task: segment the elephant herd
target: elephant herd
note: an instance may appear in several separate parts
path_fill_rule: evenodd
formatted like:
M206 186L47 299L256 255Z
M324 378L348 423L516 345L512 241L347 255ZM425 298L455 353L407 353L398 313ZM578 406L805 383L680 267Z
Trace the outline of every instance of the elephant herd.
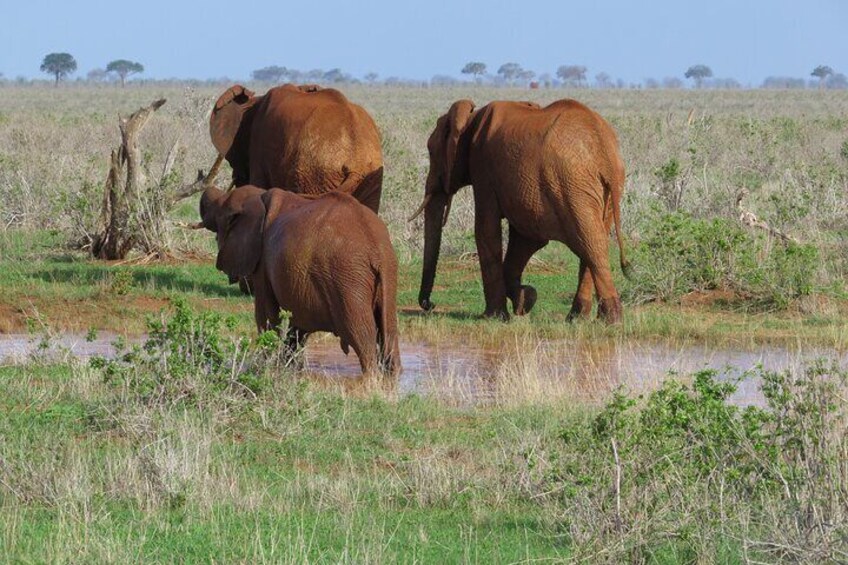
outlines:
M201 226L217 234L217 268L253 292L255 317L259 331L279 328L281 309L291 313L285 343L287 355L295 355L311 332L330 331L339 337L343 351L355 350L364 374L398 375L400 368L396 306L397 261L386 226L378 216L382 186L383 168L379 130L367 112L335 89L286 84L259 96L239 84L228 89L216 102L210 118L210 134L220 159L226 158L233 170L231 191L208 186L200 199ZM569 318L590 316L595 292L598 297L598 316L610 324L621 320L621 303L613 283L608 250L609 232L614 223L623 271L629 273L621 238L619 205L626 177L614 130L601 116L575 100L559 100L543 108L530 102L494 101L478 109L468 100L458 100L437 121L427 143L430 165L422 204L410 220L424 212L425 238L419 305L429 312L442 232L454 193L466 185L473 186L475 217L474 230L483 283L487 317L508 318L507 298L516 316L529 313L538 298L534 287L520 284L523 272L532 255L553 239L564 243L580 258L579 281ZM502 245L501 218L510 224L505 256Z

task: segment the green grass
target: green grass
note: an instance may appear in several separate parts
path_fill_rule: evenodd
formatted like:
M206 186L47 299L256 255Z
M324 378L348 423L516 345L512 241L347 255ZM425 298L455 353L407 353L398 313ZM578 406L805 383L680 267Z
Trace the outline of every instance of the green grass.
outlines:
M553 338L673 340L743 346L766 343L805 343L844 348L848 343L848 326L844 322L845 303L837 296L823 296L812 313L796 308L766 310L740 298L690 304L674 300L641 304L625 303L624 324L612 328L593 320L573 324L566 321L576 287L577 261L563 245L550 244L529 267L524 282L536 286L540 297L531 315L506 323L480 319L484 306L478 263L472 255L461 258L445 257L440 263L432 298L438 309L426 315L416 305L422 265L417 260L400 263L398 302L402 335L407 339L436 341L471 336L484 344L495 344L513 336L528 336ZM119 265L90 261L83 253L58 250L62 235L41 231L11 232L0 238L0 314L0 331L51 330L84 333L91 329L137 336L144 331L147 316L156 315L175 298L183 298L196 307L235 316L238 332L252 337L254 331L251 298L244 296L215 269L211 250L201 257L139 265ZM615 282L625 294L630 284L616 267L614 274Z
M541 424L555 426L558 418L553 410L529 419L525 413L458 411L414 396L394 403L377 398L345 398L288 382L279 385L289 403L279 403L273 396L226 416L204 414L191 409L152 411L148 429L119 411L101 383L76 367L0 368L0 434L4 439L0 446L0 499L5 515L0 541L0 555L15 560L202 561L213 560L405 562L425 560L513 562L527 558L564 557L565 551L545 525L538 507L526 501L503 497L496 488L501 465L506 464L498 447L517 440ZM176 447L145 467L144 453L158 442L176 442ZM209 449L199 467L190 452L197 443ZM111 467L122 470L110 477Z
M0 555L12 562L460 562L510 563L543 560L634 560L659 564L698 560L728 562L809 556L824 559L845 556L848 508L839 486L846 474L838 459L845 449L845 373L821 363L793 373L758 373L769 386L769 409L741 409L725 403L734 386L705 371L682 381L671 379L645 399L616 394L601 408L587 408L560 401L552 404L455 408L418 395L391 400L379 393L343 395L277 370L265 375L266 387L255 397L201 379L199 386L206 389L202 407L175 389L156 399L138 393L132 372L123 375L82 365L32 365L0 368ZM164 361L154 353L155 364L135 366L160 383L179 378L179 357Z

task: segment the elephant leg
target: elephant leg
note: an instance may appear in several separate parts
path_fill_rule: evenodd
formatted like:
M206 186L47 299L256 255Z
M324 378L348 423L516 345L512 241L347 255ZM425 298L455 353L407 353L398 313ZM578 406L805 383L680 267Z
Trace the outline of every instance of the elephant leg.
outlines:
M504 261L503 273L507 296L512 301L514 314L518 316L525 315L531 311L537 299L537 293L534 287L521 284L521 279L527 264L534 253L546 245L547 241L532 240L520 234L510 224L509 229L509 238L506 255Z
M620 299L614 285L609 260L609 232L605 231L605 225L601 209L593 213L586 213L574 216L575 230L575 236L572 248L581 259L581 277L578 293L581 311L587 299L591 300L591 290L587 282L583 282L586 276L583 262L590 273L599 300L598 317L611 324L620 322L622 312Z
M598 266L597 272L593 267L592 273L596 288L598 289L598 318L602 319L609 324L621 323L622 311L622 307L620 299L613 284L611 271L609 267L608 258L605 265ZM609 291L602 291L601 288L610 289Z
M598 298L598 317L610 324L621 322L622 309L620 299L614 285L608 255L608 238L599 237L591 247L592 251L587 260L589 268Z
M298 370L302 369L304 365L303 353L309 333L302 330L291 323L283 340L284 346L284 360L286 364L291 366Z
M254 276L251 281L254 294L254 308L255 320L259 333L271 330L278 330L281 322L280 313L280 306L274 295L270 285L264 276Z
M504 280L502 239L500 214L492 204L482 202L490 199L483 195L478 195L475 191L475 237L481 270L483 287L486 306L483 317L494 317L508 321L509 315L506 308L506 286Z
M578 287L573 302L571 310L568 316L569 321L579 318L585 318L590 317L593 303L593 298L592 294L594 289L593 277L586 261L581 259L580 261Z
M345 286L340 284L334 291L339 300L332 304L330 309L335 333L341 340L343 349L347 355L346 345L353 349L359 360L363 375L370 377L375 376L380 372L380 365L377 323L371 303L371 299L374 295L374 288Z
M359 360L363 376L369 379L373 378L379 375L381 371L380 357L379 354L378 334L376 326L376 322L372 319L369 323L365 323L348 329L346 340L356 353Z

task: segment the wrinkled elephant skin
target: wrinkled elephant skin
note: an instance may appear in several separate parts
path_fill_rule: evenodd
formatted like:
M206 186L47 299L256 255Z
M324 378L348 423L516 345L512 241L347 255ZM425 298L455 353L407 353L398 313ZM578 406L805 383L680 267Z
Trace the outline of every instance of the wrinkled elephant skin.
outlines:
M424 263L418 303L426 310L434 308L431 299L443 228L451 198L462 186L473 185L475 216L475 236L486 302L485 316L508 319L506 300L511 299L514 315L527 314L538 300L535 288L521 284L523 272L532 255L552 240L564 242L580 259L579 286L573 302L571 317L591 315L594 288L599 298L598 316L612 324L621 320L621 303L613 282L608 249L610 229L615 224L622 268L628 273L621 237L619 206L626 176L614 130L601 116L575 100L561 100L544 107L529 102L495 101L477 110L471 100L459 100L439 119L428 141L430 163L423 206L425 227ZM509 223L509 238L505 257L502 250L501 218Z
M263 190L248 184L226 193L215 188L208 188L201 198L200 208L203 225L217 235L218 251L216 267L232 278L248 278L253 288L255 317L259 332L279 328L281 309L291 313L285 343L289 354L295 354L310 333L325 330L339 336L345 354L351 346L358 355L364 376L380 373L396 376L400 370L396 306L397 280L397 260L385 225L376 214L349 195L332 192L317 196L303 196L279 189Z

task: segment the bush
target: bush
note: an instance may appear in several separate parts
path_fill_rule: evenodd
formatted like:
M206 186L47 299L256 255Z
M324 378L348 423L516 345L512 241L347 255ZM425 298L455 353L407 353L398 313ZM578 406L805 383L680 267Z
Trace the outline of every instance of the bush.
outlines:
M256 396L263 388L267 350L276 344L272 340L264 339L255 350L247 339L228 339L225 333L233 328L234 320L226 319L216 312L194 313L183 300L173 300L174 312L170 318L152 319L148 321L148 337L144 345L128 347L123 342L115 345L122 353L115 359L94 358L91 365L103 370L104 378L109 382L124 388L130 397L145 404L182 404L201 405L222 399Z
M647 229L632 252L636 273L632 281L624 287L622 294L631 303L675 299L689 292L719 289L733 291L764 304L785 307L794 299L812 293L819 254L814 246L771 241L764 235L747 232L734 222L719 218L703 219L681 212L665 214L654 211L657 220L646 223Z
M743 377L760 379L765 406L740 408L729 402L737 384L708 370L694 374L691 386L672 379L645 398L618 393L596 417L566 425L550 442L538 489L559 518L559 528L574 546L579 560L595 560L603 553L608 561L641 561L664 554L673 560L719 560L726 551L751 558L834 561L844 558L848 549L848 468L845 464L848 443L845 393L848 389L848 373L820 360L800 371L770 372L759 369Z

